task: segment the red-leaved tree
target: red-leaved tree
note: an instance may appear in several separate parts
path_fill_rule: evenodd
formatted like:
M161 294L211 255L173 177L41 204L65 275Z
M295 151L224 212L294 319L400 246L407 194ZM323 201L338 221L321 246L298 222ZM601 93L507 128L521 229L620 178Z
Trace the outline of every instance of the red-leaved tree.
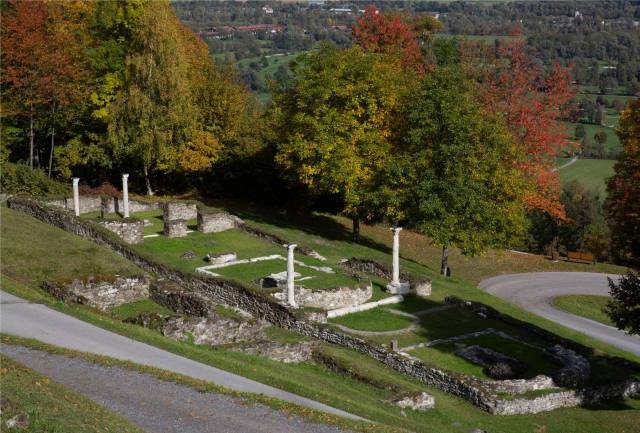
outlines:
M403 21L400 15L386 15L382 13L373 5L368 5L362 17L358 17L352 31L355 43L360 45L364 50L393 55L399 58L404 66L412 67L419 71L424 70L418 37L414 31L412 25Z
M568 149L574 146L561 122L570 109L569 105L575 93L571 84L570 67L565 67L555 64L550 70L546 70L536 63L526 52L526 41L516 38L499 48L491 69L487 73L484 99L489 110L503 115L524 155L520 167L529 184L528 193L522 198L527 208L543 210L559 223L567 218L560 200L560 186L557 172L553 170L556 158Z

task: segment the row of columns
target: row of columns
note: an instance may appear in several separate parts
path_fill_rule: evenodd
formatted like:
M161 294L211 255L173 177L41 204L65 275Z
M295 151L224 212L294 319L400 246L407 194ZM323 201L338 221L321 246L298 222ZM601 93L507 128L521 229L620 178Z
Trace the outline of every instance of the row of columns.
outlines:
M123 206L124 218L129 218L129 209L128 186L128 180L129 174L122 174ZM73 194L74 212L76 216L80 216L79 182L80 178L76 177L72 178L73 186Z

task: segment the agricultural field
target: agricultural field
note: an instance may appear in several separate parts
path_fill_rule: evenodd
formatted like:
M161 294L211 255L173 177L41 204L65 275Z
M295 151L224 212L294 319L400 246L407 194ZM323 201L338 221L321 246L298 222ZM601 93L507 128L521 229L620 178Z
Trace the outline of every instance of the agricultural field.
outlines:
M615 160L583 159L579 159L574 163L559 170L560 181L564 184L575 181L579 182L584 188L603 195L606 193L606 180L614 174L614 168ZM570 160L570 158L560 158L557 165L562 165Z

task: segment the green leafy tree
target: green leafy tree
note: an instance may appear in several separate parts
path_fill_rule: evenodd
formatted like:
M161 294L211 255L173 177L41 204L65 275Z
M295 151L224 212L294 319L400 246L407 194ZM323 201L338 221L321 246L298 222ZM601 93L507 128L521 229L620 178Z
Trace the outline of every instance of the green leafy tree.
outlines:
M627 275L621 277L618 283L608 278L610 293L612 298L607 305L605 311L618 328L626 331L630 334L640 335L640 274L629 269Z
M482 254L487 247L502 247L521 234L524 226L523 208L519 197L524 187L517 166L519 155L513 139L504 123L498 116L487 113L475 96L477 92L472 84L464 78L456 67L438 67L425 77L420 88L406 107L407 130L405 135L404 154L410 155L413 160L406 203L410 224L433 239L433 243L443 247L441 273L446 276L448 269L448 246L457 246L465 254Z
M212 100L203 90L203 83L212 84L207 46L180 23L167 2L154 2L152 7L145 8L141 25L135 34L133 44L136 51L126 58L123 91L110 103L109 126L109 137L117 157L124 160L135 161L142 169L148 194L153 194L149 174L155 170L162 172L199 172L211 167L220 154L222 146L219 137L212 131L220 126L212 124L211 114L198 102Z
M640 98L629 104L628 108L622 112L617 133L623 146L623 151L614 167L615 174L608 180L607 186L608 196L605 206L609 217L609 222L612 238L612 252L620 261L637 267L640 266Z
M403 92L409 86L402 82L404 76L400 63L380 54L365 52L359 47L342 50L324 44L319 51L308 55L293 66L293 78L289 86L275 94L273 106L279 132L276 160L286 171L292 180L307 187L312 194L329 194L341 198L343 213L352 218L354 225L354 240L358 239L359 220L371 220L378 213L378 209L371 209L368 197L376 188L377 174L384 170L390 155L392 130Z

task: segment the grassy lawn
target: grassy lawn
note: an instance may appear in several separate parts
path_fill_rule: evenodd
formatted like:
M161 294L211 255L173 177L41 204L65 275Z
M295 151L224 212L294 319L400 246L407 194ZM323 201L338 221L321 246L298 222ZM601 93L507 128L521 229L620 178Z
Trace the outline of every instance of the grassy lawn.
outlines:
M41 281L39 276L60 273L57 268L76 269L77 274L86 275L91 272L73 264L84 261L110 264L112 272L139 272L136 268L104 248L86 249L91 243L8 209L2 209L2 246L11 246L13 252L3 251L2 268L15 270L9 278L3 275L2 288L20 296L46 303L59 310L96 325L198 361L229 371L320 401L396 428L422 432L464 432L477 428L495 432L525 433L544 428L544 432L630 432L640 423L640 401L631 400L590 408L564 409L538 415L499 417L489 415L461 400L434 389L427 388L367 357L346 349L338 348L353 366L362 366L377 381L389 380L412 384L417 389L426 389L436 397L436 408L426 413L407 411L403 416L399 408L387 402L396 395L393 390L380 388L316 364L283 364L261 357L219 349L214 350L167 338L154 331L120 322L105 314L84 306L63 304L54 300L39 289ZM297 241L316 249L333 263L339 258L353 256L374 258L385 263L389 262L389 230L381 226L363 226L364 244L353 244L347 241L348 231L343 219L320 216L334 232L320 225L316 232L283 220L277 228L287 240ZM544 327L609 352L624 354L607 345L533 316L479 290L470 282L457 277L444 280L437 277L427 260L421 261L419 256L427 258L434 252L423 237L418 248L412 250L408 241L414 234L404 230L402 267L413 273L434 277L433 301L438 302L449 294L486 302L507 313L539 324ZM55 260L44 254L29 254L33 239L42 239L49 245L58 245ZM440 318L440 331L446 327L445 321L453 328L461 318L454 316ZM488 264L472 275L491 275ZM573 265L551 264L561 269L584 269ZM367 431L394 431L390 428L377 430L371 425ZM535 271L534 261L522 266ZM285 339L296 337L285 333L276 337ZM269 221L255 219L262 224L270 227ZM493 270L508 270L504 264ZM606 366L606 357L598 357L602 362ZM76 248L66 249L74 241ZM465 265L470 269L477 265L472 263ZM309 216L306 221L313 222L315 217ZM28 275L21 271L28 267ZM406 308L419 308L412 304ZM457 271L463 275L462 266ZM20 237L20 242L11 242Z
M615 160L580 159L568 167L559 170L560 180L564 184L574 181L578 182L586 189L598 193L602 195L606 193L606 180L614 174L613 168ZM562 159L561 165L570 159Z
M607 152L621 149L621 144L615 130L617 123L618 115L607 116L605 120L607 126L603 126L592 124L582 124L585 129L586 135L589 139L591 143L595 142L594 137L595 133L601 131L606 133L607 138L604 144ZM578 141L574 135L576 127L579 123L569 122L562 122L564 125L569 136Z
M142 430L90 400L29 369L5 356L0 356L2 385L2 398L8 400L12 406L7 410L3 408L0 418L3 428L7 420L18 414L28 414L28 426L23 429L16 429L16 431L40 433L49 432L99 433L143 433Z
M366 331L387 331L400 330L408 327L412 323L410 318L391 313L381 307L354 314L339 317L330 320L330 323L336 323L354 329Z
M615 326L609 317L605 314L603 310L610 298L608 296L586 295L567 295L563 296L559 296L553 299L553 304L557 307L575 315L582 316L599 322L609 326Z
M154 313L162 315L174 315L174 312L160 305L149 299L136 301L111 308L109 311L114 318L123 320L135 317L143 313Z

